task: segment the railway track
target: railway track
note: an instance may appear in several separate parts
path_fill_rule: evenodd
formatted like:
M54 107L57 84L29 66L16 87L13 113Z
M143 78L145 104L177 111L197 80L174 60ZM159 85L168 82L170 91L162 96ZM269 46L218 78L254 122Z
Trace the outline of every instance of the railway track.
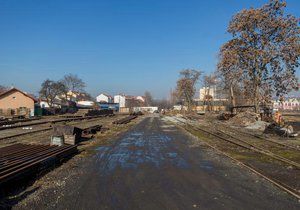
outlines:
M0 121L0 126L5 126L14 124L18 123L27 122L39 120L42 118L38 117L35 117L37 118L22 119L10 120L6 120Z
M12 138L23 136L36 133L43 132L47 131L52 130L52 127L47 127L49 128L46 128L30 131L24 133L20 133L8 136L2 137L1 136L0 141L5 140ZM97 120L99 118L104 116L95 116L93 117L77 118L76 119L85 120L87 119L93 121L93 120ZM73 122L75 121L74 120L67 119L69 120L56 120L55 123L62 122ZM76 125L77 123L73 124L71 125ZM26 126L28 125L24 125L22 126ZM75 120L76 122L78 120ZM22 127L21 125L20 127Z
M291 160L281 156L273 153L270 151L264 149L246 141L240 139L221 131L221 133L229 137L230 138L225 138L220 135L221 134L216 134L205 129L204 129L197 127L192 128L202 132L203 132L228 142L235 145L263 154L280 161L300 169L300 164Z
M186 121L177 119L173 119L179 124L187 130L189 131L186 126L190 128L195 131L204 133L226 142L241 148L246 149L259 154L259 155L274 159L288 165L297 168L294 170L299 170L300 164L266 150L258 147L250 143L244 141L235 137L230 136L229 137L227 133L227 138L213 132L209 131L209 129L204 129L200 128L194 124L189 123ZM244 161L239 160L226 152L225 152L220 149L216 145L212 143L208 143L207 141L203 141L204 144L220 153L237 162L241 165L258 175L262 177L281 189L287 192L292 195L298 199L300 199L300 193L298 189L275 178L270 175L257 167Z
M49 124L47 123L53 124L61 122L80 121L78 120L82 121L81 120L97 118L106 116L108 115L100 115L96 116L80 117L69 118L65 118L61 119L50 120L39 122L30 123L26 124L15 125L6 127L0 127L0 130L14 129L15 128L31 126L45 124Z
M262 140L261 142L265 143L269 143L274 145L287 148L295 150L300 151L300 147L295 145L291 145L283 143L270 139L264 137L260 135L253 134L248 132L236 129L232 129L231 127L223 125L217 124L215 125L218 127L224 127L224 129L228 132L234 132L239 134L240 135L247 137L254 137L254 139L258 139ZM219 128L218 130L220 130Z

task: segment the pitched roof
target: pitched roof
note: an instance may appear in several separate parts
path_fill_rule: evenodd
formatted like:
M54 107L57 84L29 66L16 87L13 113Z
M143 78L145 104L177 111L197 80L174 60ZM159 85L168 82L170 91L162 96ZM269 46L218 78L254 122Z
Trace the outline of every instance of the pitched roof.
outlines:
M14 91L20 92L21 93L26 96L30 98L35 102L39 101L31 95L24 92L16 88L12 88L4 92L0 93L0 98L3 97L8 94Z
M107 98L112 98L112 96L108 94L104 93L101 93L97 96L103 95L109 97Z

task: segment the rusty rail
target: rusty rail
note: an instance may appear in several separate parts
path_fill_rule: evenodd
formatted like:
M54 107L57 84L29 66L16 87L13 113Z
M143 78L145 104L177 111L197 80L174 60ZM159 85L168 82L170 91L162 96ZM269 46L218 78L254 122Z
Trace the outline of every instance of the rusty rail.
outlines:
M209 135L216 137L227 142L259 153L267 156L281 161L284 162L289 165L292 165L299 169L299 163L294 162L287 159L278 155L272 155L274 154L268 151L261 150L250 144L245 144L244 140L240 142L230 140L223 137L217 134L211 132L207 130L202 129L191 124L177 119L177 122L184 125L190 125L191 129L195 130L196 131L200 131L208 134ZM206 145L215 150L219 153L224 155L229 158L237 162L244 167L248 169L254 173L260 176L266 180L270 182L279 188L283 190L292 195L298 199L300 199L300 194L298 190L281 182L280 181L269 176L268 176L254 167L235 158L230 155L229 154L222 151L215 146L210 144L207 142L203 141Z
M41 145L14 144L0 149L0 185L7 183L19 178L22 178L27 175L33 175L38 172L49 167L54 165L58 162L67 157L78 152L76 146L74 145L57 146Z
M0 130L3 130L17 128L27 126L39 125L44 124L51 123L53 124L61 122L77 121L80 120L91 119L107 116L106 114L104 115L89 116L85 117L80 117L66 118L53 120L49 120L40 122L36 122L23 125L15 125L7 127L0 127Z

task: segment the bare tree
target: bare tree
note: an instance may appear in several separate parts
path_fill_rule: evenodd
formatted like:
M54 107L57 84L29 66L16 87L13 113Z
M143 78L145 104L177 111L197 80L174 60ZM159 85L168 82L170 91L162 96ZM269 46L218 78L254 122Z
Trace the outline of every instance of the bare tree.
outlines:
M196 91L195 86L201 74L201 72L193 69L184 69L186 70L182 70L180 73L181 78L177 81L177 89L176 87L177 96L184 101L188 108L188 111L191 111L191 107L193 103L193 99Z
M228 30L234 38L222 46L220 54L220 60L218 68L222 73L225 78L230 80L229 84L233 85L234 77L241 80L241 86L251 94L253 102L258 112L259 103L268 99L274 94L280 97L292 90L298 88L298 80L295 74L297 66L299 68L300 44L300 28L298 24L299 19L291 15L285 15L284 10L286 2L278 0L271 0L268 4L264 5L260 8L254 9L243 10L234 16L230 22Z
M215 90L217 82L217 78L215 74L211 74L209 75L205 75L204 78L204 86L205 90L204 99L204 104L207 105L208 105L208 111L211 111L211 106L213 105L213 101L215 96ZM211 94L211 90L213 87L213 94Z
M144 95L145 99L145 104L148 106L152 106L153 104L153 99L152 95L149 91L145 91Z
M154 100L153 102L153 106L157 106L160 110L163 109L169 109L173 107L171 106L173 106L169 100L165 99L160 99L158 100Z
M174 90L170 89L170 93L168 94L170 94L169 98L169 102L171 107L173 106L177 103L178 99L177 93L176 90Z
M50 108L53 108L54 106L55 99L63 93L64 88L65 88L63 83L61 82L57 82L47 79L42 83L40 92L40 97L45 98Z
M66 88L66 92L63 93L67 96L65 97L68 98L71 100L72 100L72 94L68 95L68 92L71 91L72 93L77 92L84 92L85 84L77 75L71 74L67 74L69 75L65 75L62 81Z

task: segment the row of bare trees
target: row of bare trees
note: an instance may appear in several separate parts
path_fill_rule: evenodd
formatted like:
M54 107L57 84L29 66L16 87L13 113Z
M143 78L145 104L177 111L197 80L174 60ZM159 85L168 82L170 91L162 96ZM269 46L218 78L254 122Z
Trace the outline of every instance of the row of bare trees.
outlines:
M50 108L53 108L54 106L55 101L59 98L66 101L68 100L72 101L73 99L73 93L78 92L84 92L85 84L77 75L69 74L64 76L62 80L56 81L52 81L54 80L47 79L41 84L41 88L39 92L41 98L47 99L46 100Z

